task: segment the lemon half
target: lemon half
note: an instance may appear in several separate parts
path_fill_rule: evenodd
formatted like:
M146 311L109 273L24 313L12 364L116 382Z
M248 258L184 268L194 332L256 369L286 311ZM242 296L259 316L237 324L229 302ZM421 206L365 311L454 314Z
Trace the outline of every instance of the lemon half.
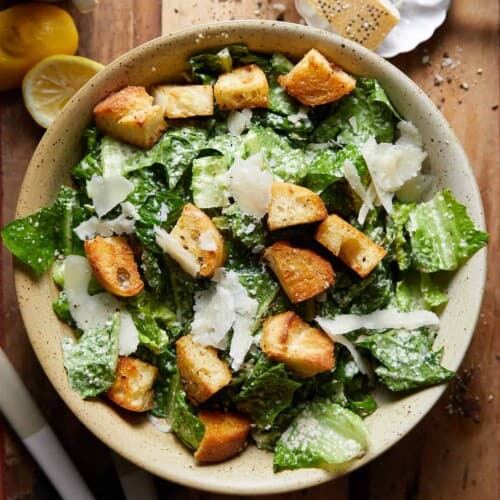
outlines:
M25 105L34 120L42 127L48 128L65 105L76 92L89 80L105 66L92 60L79 56L55 55L46 58L35 65L25 76L22 85L22 91Z

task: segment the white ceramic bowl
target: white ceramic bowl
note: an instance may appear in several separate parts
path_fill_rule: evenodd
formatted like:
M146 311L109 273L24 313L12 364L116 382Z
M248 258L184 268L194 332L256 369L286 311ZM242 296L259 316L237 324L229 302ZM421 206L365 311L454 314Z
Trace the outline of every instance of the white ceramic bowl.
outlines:
M467 208L477 224L484 229L484 218L479 191L463 150L446 121L424 92L396 68L372 52L329 33L300 25L268 21L234 21L192 28L154 40L129 52L111 64L78 92L43 137L29 166L21 191L17 215L25 216L53 200L61 184L69 181L69 173L81 155L80 135L92 118L92 107L110 93L126 85L145 85L177 79L191 54L233 43L246 43L252 50L268 52L280 51L297 59L313 46L353 74L377 77L400 112L421 130L438 188L449 187ZM54 387L73 412L98 438L129 460L163 478L196 488L218 492L251 495L284 492L317 485L365 464L386 450L412 429L431 408L446 388L444 384L402 397L379 396L380 409L366 420L370 433L370 450L365 456L342 471L331 473L316 468L272 473L272 454L251 446L236 458L216 465L200 466L173 435L160 433L145 417L122 412L100 399L84 401L69 387L63 365L60 340L70 332L53 314L51 304L57 293L49 275L35 281L18 266L15 276L20 307L29 337L42 366ZM443 364L450 369L457 369L471 340L480 308L486 273L486 253L481 251L456 273L450 286L450 301L442 316L442 327L436 343L446 347Z

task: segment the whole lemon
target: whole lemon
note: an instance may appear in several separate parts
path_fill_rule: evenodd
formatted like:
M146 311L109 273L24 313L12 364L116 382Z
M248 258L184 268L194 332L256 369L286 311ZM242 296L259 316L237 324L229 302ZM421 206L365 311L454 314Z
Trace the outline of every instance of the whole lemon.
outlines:
M23 78L27 71L43 58L55 54L74 55L78 46L78 34L76 26L71 16L64 10L53 5L33 3L12 6L0 12L0 90L15 88L20 86Z

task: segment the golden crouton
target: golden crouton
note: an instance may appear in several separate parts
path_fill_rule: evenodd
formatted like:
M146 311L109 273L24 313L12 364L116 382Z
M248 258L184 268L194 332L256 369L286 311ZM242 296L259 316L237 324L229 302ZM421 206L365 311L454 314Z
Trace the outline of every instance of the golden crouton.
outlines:
M250 427L250 421L242 415L237 413L226 413L218 411L211 411L203 410L197 415L206 428L201 442L198 448L194 454L195 459L201 462L219 462L228 459L241 451L245 444Z
M92 269L93 274L105 290L121 297L129 297L137 295L142 291L144 284L139 273L138 267L135 261L132 249L126 238L121 236L108 237L96 236L95 239L84 241L84 248L86 256Z
M315 239L329 250L343 262L363 278L367 276L387 254L386 250L371 240L370 238L335 214L330 214L318 227L315 237Z
M153 405L154 394L152 388L158 373L157 367L138 359L130 357L120 357L117 365L115 381L106 393L106 396L116 404L128 410L136 412L144 412L150 410Z
M149 148L156 143L166 128L166 123L163 116L163 107L153 104L153 97L148 94L144 87L130 86L112 94L95 106L93 112L97 127L107 134L115 138L132 144L142 148Z
M230 110L236 110L246 108L252 108L267 107L269 98L269 86L265 75L261 68L254 64L239 67L230 72L222 74L219 76L214 86L214 94L217 104L221 109Z
M337 66L329 62L321 53L312 48L292 69L287 75L281 75L278 79L279 83L288 93L296 98L305 105L314 106L324 104L335 101L349 93L355 88L356 80Z
M198 116L210 116L214 114L213 89L212 85L157 85L152 90L152 94L154 98L154 103L163 107L165 117L173 119L178 118L184 118Z
M203 345L194 341L193 336L190 334L182 337L176 341L177 364L182 383L190 400L194 404L201 404L229 383L232 377L231 372L226 363L218 358L216 349L212 347Z
M183 209L182 213L175 226L170 233L172 237L196 258L200 266L199 274L203 277L208 277L212 276L217 268L223 265L226 257L226 252L224 240L221 234L215 226L210 218L201 210L194 205L190 204L186 204Z
M329 262L311 250L292 247L287 241L279 241L264 250L263 258L276 275L281 285L291 302L298 303L308 299L328 289L334 282L334 272Z
M333 343L325 333L318 329L312 327L301 319L295 312L290 311L267 318L264 323L261 344L262 351L271 358L284 364L300 376L309 377L321 372L331 370L334 365L334 356Z
M270 231L290 226L315 222L325 219L328 215L327 210L320 196L306 188L289 183L277 182L272 184L271 197L268 210L268 218L267 223Z

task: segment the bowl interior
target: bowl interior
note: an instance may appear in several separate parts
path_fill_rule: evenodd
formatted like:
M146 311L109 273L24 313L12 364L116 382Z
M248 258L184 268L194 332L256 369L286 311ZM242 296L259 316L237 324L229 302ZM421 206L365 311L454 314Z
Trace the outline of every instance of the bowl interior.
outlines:
M268 21L235 21L193 28L157 39L122 56L94 78L75 96L40 142L27 171L18 205L18 216L24 216L53 201L61 184L69 180L69 173L81 155L80 135L90 121L92 107L108 94L126 85L143 85L176 80L186 66L186 60L194 53L233 43L245 43L253 50L268 52L280 51L297 59L313 46L350 72L378 78L399 111L421 130L437 188L448 187L467 208L477 224L484 229L484 218L479 192L467 159L455 136L438 110L415 84L392 65L365 49L329 33L299 25ZM102 441L131 461L159 476L191 487L218 492L245 494L277 493L316 485L365 464L394 444L425 415L443 392L443 385L395 399L382 392L377 395L380 409L366 420L370 433L370 451L360 460L341 470L330 472L314 469L272 473L272 455L252 446L239 456L224 463L207 466L198 466L189 452L170 434L163 434L143 417L126 414L98 399L84 401L69 387L63 366L60 340L71 331L58 321L52 311L51 304L57 293L49 275L35 281L18 266L15 272L16 285L21 311L30 340L42 366L54 387L78 418ZM442 327L436 343L446 346L443 364L452 370L458 367L470 342L479 312L486 274L486 253L481 251L456 273L449 287L450 301L442 316Z

